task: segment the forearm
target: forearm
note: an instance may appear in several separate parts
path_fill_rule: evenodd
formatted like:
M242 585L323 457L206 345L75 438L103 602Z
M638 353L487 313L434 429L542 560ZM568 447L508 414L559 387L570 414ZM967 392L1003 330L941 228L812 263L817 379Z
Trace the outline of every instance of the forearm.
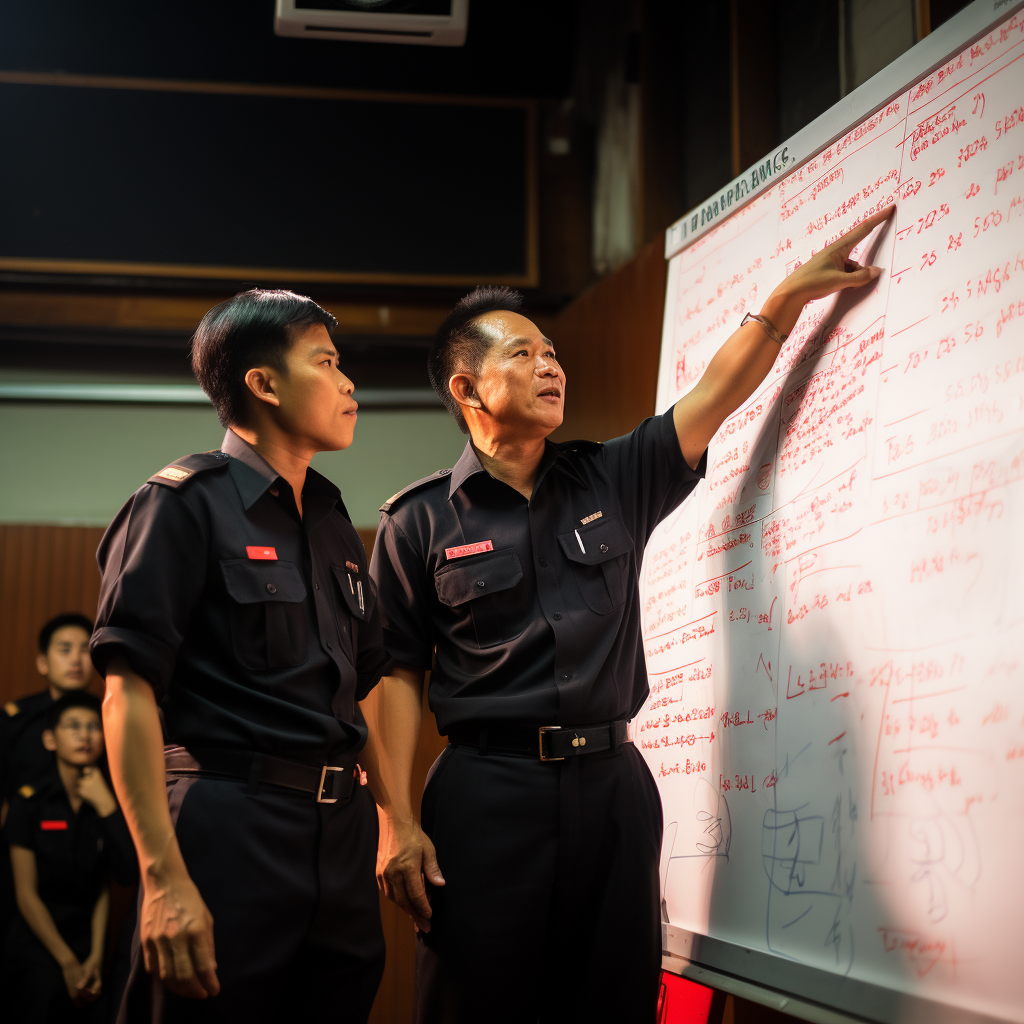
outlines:
M769 338L763 327L755 321L748 322L734 331L715 354L695 387L675 404L674 420L683 454L690 466L695 466L726 418L743 404L754 392L771 370L779 353L779 345ZM789 334L800 317L803 304L780 285L768 298L761 310L781 334Z
M104 728L111 778L135 847L143 877L158 878L185 870L171 821L166 794L162 734L153 688L118 658L109 665L103 709Z
M21 884L17 875L17 866L15 867L16 902L19 911L30 929L62 968L72 963L78 963L74 953L62 937L49 911L33 886Z
M412 819L411 785L413 764L421 725L423 672L399 667L389 676L384 677L360 705L368 728L368 741L359 759L367 771L368 781L378 806L391 818L402 821Z
M109 887L104 886L94 907L91 925L91 936L92 934L90 957L97 962L102 962L105 943L107 925L109 920L110 892Z

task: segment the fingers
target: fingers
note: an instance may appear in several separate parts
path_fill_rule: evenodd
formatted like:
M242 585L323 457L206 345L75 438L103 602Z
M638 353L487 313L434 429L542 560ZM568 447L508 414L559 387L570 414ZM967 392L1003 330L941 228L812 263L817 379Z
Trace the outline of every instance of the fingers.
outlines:
M427 920L431 917L432 912L425 888L422 873L418 870L407 869L404 873L404 879L406 894L415 911L413 916Z
M144 948L147 973L157 975L164 986L179 996L195 999L205 999L209 995L216 995L220 989L213 952L212 935L191 936L179 932L174 938L162 937L149 941Z
M895 201L882 210L867 218L836 241L836 246L848 251L869 235L877 226L889 218L895 210Z
M431 912L424 892L423 897L426 902L426 916L418 910L418 905L411 900L406 888L406 876L396 868L389 879L389 898L401 909L412 918L418 929L428 933L430 929L429 917ZM422 881L420 887L422 891Z
M843 288L856 287L861 287L878 278L881 272L881 268L874 266L862 267L849 273L845 274L842 284Z

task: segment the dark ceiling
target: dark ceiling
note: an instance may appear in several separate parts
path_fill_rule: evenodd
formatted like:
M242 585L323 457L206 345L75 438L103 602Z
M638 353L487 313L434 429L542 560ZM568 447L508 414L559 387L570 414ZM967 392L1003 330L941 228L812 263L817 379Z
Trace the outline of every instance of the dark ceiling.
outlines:
M236 81L464 95L557 98L568 94L571 88L576 10L575 0L471 0L467 41L463 47L396 45L281 38L273 33L274 0L203 0L199 3L116 0L89 4L78 0L0 0L0 69L183 79Z

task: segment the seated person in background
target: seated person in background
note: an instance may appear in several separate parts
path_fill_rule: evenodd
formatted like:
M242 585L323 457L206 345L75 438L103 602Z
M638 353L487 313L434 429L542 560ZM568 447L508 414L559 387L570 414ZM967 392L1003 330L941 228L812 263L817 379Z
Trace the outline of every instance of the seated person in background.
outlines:
M100 997L103 954L109 907L109 879L130 885L136 867L129 833L109 785L97 765L104 753L100 700L82 691L68 693L52 703L41 741L51 761L50 773L28 796L17 793L12 799L5 831L9 846L19 917L12 923L4 952L0 983L7 1019L23 1022L50 1022L82 1019L90 1014L86 1007Z
M52 757L43 745L41 737L47 726L48 713L56 700L66 693L85 690L94 675L88 647L93 625L86 616L70 612L51 619L40 629L36 664L38 672L47 678L47 687L39 692L5 704L0 720L0 799L7 800L21 787L52 772Z

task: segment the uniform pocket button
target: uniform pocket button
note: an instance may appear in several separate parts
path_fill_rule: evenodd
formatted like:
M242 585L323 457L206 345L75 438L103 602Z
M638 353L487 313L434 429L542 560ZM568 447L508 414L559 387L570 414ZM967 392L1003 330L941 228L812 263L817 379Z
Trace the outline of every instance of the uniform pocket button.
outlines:
M276 594L277 590L276 586L272 583L268 583L266 586L267 591L272 594Z
M477 580L476 582L476 586L480 588L484 588L486 584L484 580Z
M559 612L554 612L552 618L556 620L560 620L561 618L561 613Z
M599 548L601 553L607 553L609 550L608 544L602 543Z

